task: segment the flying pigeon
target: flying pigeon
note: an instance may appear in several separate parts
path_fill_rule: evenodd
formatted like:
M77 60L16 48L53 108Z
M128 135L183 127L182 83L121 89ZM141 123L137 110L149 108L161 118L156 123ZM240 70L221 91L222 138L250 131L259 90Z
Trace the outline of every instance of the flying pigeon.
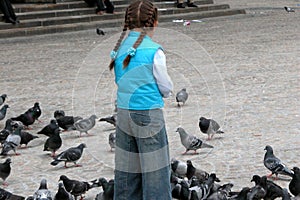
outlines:
M80 120L74 123L74 128L75 126L76 130L80 132L80 136L78 137L81 137L81 133L86 132L84 133L88 134L88 131L94 127L96 123L96 121L95 121L97 117L95 116L97 115L93 115L88 118Z
M54 197L54 200L74 200L74 197L67 191L66 190L64 186L64 184L61 180L58 185L58 190Z
M116 126L117 115L115 114L113 115L108 117L100 118L99 122L100 121L106 121L108 123L113 124L111 125Z
M62 110L56 110L54 113L54 117L57 121L58 126L61 128L66 131L75 130L77 129L74 127L74 123L79 120L83 119L82 117L76 116L78 117L69 116L65 116L65 112Z
M298 196L300 193L300 169L297 167L293 167L293 169L292 169L294 173L292 179L289 184L289 189L291 193L295 196Z
M114 192L114 180L112 179L108 181L104 178L100 178L99 181L100 182L102 186L103 192L100 193L96 195L96 196L95 200L113 200Z
M52 200L52 194L50 190L49 191L47 185L47 181L46 179L42 179L40 183L40 185L37 191L34 193L33 198L35 200Z
M183 89L179 91L176 95L176 101L178 105L179 108L180 104L178 103L183 103L183 105L184 105L188 98L188 93L186 92L186 88L183 88Z
M62 145L62 140L60 136L60 129L56 129L53 135L52 135L48 138L47 139L45 143L44 142L44 147L43 151L51 151L51 157L55 157L55 153Z
M287 7L285 6L284 8L288 13L293 12L295 12L295 10L289 7Z
M58 128L59 130L59 127L56 120L54 119L53 118L50 122L50 124L49 124L44 127L39 131L38 130L37 134L43 134L49 137L55 134L54 133Z
M197 178L200 183L202 183L208 179L209 178L209 174L203 170L199 169L194 167L191 160L187 160L187 168L186 177L190 180L194 175Z
M28 110L24 113L19 115L19 116L12 118L10 118L14 121L18 121L22 122L23 125L27 127L30 125L31 125L35 122L36 118L34 110L32 108Z
M6 200L25 200L25 197L23 197L18 195L12 194L12 193L1 188L0 189L0 199L3 200L1 199Z
M5 125L4 129L2 131L1 129L0 136L0 142L3 143L6 139L11 132L12 134L13 129L12 126L12 122L14 122L10 119L7 119Z
M276 178L278 178L278 174L286 175L292 177L293 177L293 172L288 168L286 166L282 161L273 154L273 150L271 146L267 145L265 148L266 152L264 156L264 161L263 159L264 165L265 167L271 171L271 174L267 176L270 177L274 174L276 175Z
M0 106L4 103L7 97L7 95L6 94L2 94L0 97Z
M74 166L82 166L75 163L81 158L83 151L84 148L86 148L86 145L83 143L82 143L76 147L72 147L62 152L58 155L55 158L54 156L54 161L51 162L51 165L56 165L60 162L65 162L65 168L67 168L67 162L72 162L76 165Z
M20 145L26 144L25 145L26 148L28 144L28 143L33 140L39 137L31 134L31 133L21 130L20 137L21 135L21 140Z
M4 161L6 162L0 163L0 176L3 181L3 185L5 186L9 185L6 182L7 177L10 175L11 169L11 165L10 167L11 162L11 158L8 158Z
M0 121L4 119L6 115L7 111L7 110L9 107L6 103L0 110Z
M22 125L18 125L16 122L13 126L15 127L15 129L6 139L3 144L3 149L2 147L1 155L7 155L8 152L12 150L14 151L16 155L21 155L15 151L20 144L21 140L21 129L23 128Z
M181 177L185 177L187 172L187 164L185 162L175 159L177 158L172 158L171 161L171 168L173 172L177 175Z
M208 119L204 117L200 117L199 122L199 127L202 133L207 134L208 134L208 140L211 140L213 138L214 134L220 134L225 133L220 129L220 125L217 122L212 119Z
M186 148L186 151L182 154L186 154L188 151L193 150L194 150L195 154L196 154L197 149L204 148L212 148L214 147L201 141L198 137L187 134L183 128L180 127L175 131L179 133L182 145Z
M267 199L272 199L278 198L283 196L283 191L281 187L273 182L274 181L267 180L266 176L261 177L258 175L253 175L251 182L255 182L255 185L258 185L262 183L260 182L265 182L266 186L265 191L266 189L266 194L264 198Z
M108 140L111 150L112 152L113 150L111 149L115 148L116 133L117 132L113 132L109 134L109 142Z
M81 200L82 199L82 195L87 192L90 188L90 186L88 182L81 181L69 179L67 176L63 175L61 175L59 180L62 181L65 187L66 191L70 192L75 198L76 200L78 196L81 196Z
M98 35L105 35L105 33L102 29L98 28L97 27L96 32Z

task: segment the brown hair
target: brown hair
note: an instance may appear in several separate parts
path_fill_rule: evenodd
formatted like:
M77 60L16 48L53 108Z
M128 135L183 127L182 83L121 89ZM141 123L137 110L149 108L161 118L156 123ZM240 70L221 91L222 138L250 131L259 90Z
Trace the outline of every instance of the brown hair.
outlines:
M154 25L158 18L158 13L157 9L153 4L153 3L148 0L138 0L129 5L126 11L125 16L125 21L124 25L123 30L112 52L112 59L108 69L112 70L113 69L115 62L115 57L120 46L120 45L124 38L128 29L131 30L135 28L142 28L142 31L140 35L134 44L132 48L135 50L141 43L147 32L146 28L149 27L154 27ZM130 54L124 59L123 63L123 67L126 68L128 65L132 56Z

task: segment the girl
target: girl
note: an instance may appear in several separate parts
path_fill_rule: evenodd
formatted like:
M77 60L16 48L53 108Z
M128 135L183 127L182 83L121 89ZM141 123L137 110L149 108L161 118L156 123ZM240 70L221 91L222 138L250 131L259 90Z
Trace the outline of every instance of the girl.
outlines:
M117 94L117 117L116 140L115 165L115 175L114 200L171 200L170 175L170 165L168 141L165 127L165 123L162 109L164 105L162 97L169 97L173 88L173 84L167 72L166 65L166 59L162 47L151 39L155 28L158 23L158 12L156 7L148 0L138 0L129 5L126 11L123 31L111 54L112 61L109 66L110 70L114 69L115 77L115 81L118 87ZM129 32L127 36L127 29Z

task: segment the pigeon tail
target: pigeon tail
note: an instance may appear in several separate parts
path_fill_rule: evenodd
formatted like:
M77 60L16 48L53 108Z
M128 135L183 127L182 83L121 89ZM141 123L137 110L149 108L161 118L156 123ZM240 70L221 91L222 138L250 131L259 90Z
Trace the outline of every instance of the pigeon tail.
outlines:
M222 134L225 133L221 130L219 130L215 133L220 134Z
M283 174L288 176L293 177L294 173L289 169L286 167L282 170L282 172Z
M202 143L201 148L215 148L213 146L206 143Z

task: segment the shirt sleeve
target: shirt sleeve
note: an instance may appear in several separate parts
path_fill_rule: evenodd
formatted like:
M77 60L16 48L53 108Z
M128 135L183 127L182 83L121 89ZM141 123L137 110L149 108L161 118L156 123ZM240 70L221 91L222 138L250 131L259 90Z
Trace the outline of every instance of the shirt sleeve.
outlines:
M166 98L170 96L172 92L173 88L173 83L169 75L168 75L166 63L166 57L164 53L161 49L160 50L159 48L154 57L153 74L159 89L163 97Z

